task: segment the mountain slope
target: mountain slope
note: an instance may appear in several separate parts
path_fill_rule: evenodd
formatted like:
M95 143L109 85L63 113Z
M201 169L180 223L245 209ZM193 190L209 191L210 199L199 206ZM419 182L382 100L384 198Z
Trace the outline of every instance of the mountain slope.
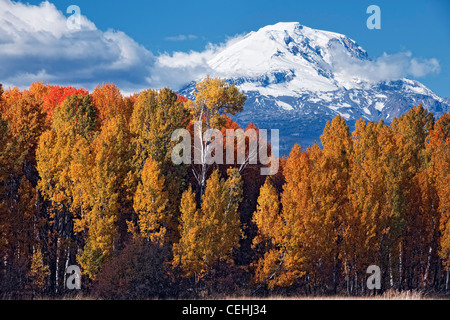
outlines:
M387 81L376 81L357 71L370 63L368 53L353 40L341 34L312 29L295 22L293 23L280 23L264 27L257 31L248 34L240 40L227 47L207 62L213 76L219 76L236 85L247 94L248 99L243 111L235 119L243 125L251 122L262 128L280 130L280 151L286 155L296 141L303 146L311 145L319 139L326 122L339 114L345 118L351 127L357 119L361 118L372 121L377 121L382 118L388 123L415 105L421 104L437 116L450 111L449 99L443 99L417 81L406 79ZM191 97L195 86L194 81L179 92Z

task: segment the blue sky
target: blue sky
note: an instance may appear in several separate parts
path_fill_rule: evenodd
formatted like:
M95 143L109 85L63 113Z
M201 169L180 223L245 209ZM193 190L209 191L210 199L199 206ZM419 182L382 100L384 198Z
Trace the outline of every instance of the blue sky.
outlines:
M436 58L439 62L440 71L417 79L441 96L450 97L450 1L444 0L398 1L362 0L335 1L311 0L271 0L234 0L220 1L210 0L174 1L155 1L133 0L129 1L107 0L90 1L84 0L59 0L50 2L67 17L66 8L74 4L79 6L82 14L101 32L114 32L113 37L119 41L134 41L136 46L136 55L151 64L152 57L178 52L203 51L208 43L219 44L234 36L243 34L280 21L296 21L313 28L332 31L347 35L367 50L371 58L377 58L385 52L391 54L409 51L414 57L426 59ZM74 82L83 85L84 78L105 76L105 81L112 81L128 71L124 68L99 72L88 76L77 71ZM366 21L369 16L366 12L367 7L372 4L378 5L381 9L381 30L369 30L366 26ZM137 73L136 77L123 85L133 88L146 76L136 66L130 70ZM62 79L56 73L45 70L48 79ZM21 74L31 74L37 79L40 73L35 69L29 72L24 69ZM41 1L19 1L30 6L39 5ZM17 81L24 85L26 81L19 75L8 82ZM66 65L67 63L62 57L59 65ZM49 45L50 40L46 39L44 48ZM82 63L78 56L75 63ZM65 82L70 82L70 78L64 77ZM32 39L42 39L40 35ZM103 58L98 54L99 62ZM21 64L17 59L13 63Z

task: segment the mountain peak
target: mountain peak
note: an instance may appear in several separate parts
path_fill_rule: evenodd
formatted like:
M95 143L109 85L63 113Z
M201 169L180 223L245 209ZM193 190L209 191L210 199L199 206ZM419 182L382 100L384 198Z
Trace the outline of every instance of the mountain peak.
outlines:
M267 31L271 30L276 31L274 30L285 31L293 31L297 29L301 29L302 27L302 25L298 22L279 22L277 23L272 25L268 25L260 28L258 31Z
M270 85L284 83L286 91L277 87L278 94L291 94L295 91L314 90L330 91L347 86L349 81L345 79L345 86L333 74L333 58L336 53L343 53L352 59L367 59L367 53L352 40L344 35L332 32L313 29L302 25L298 22L280 22L273 25L268 25L246 35L242 39L227 47L208 62L209 67L222 77L227 78L261 78L265 78L266 87L270 90ZM277 95L274 91L270 95Z
M316 29L310 28L301 24L298 22L279 22L272 25L268 25L261 28L256 32L282 32L286 34L302 35L306 38L317 41L317 44L324 46L328 43L329 40L334 39L346 38L345 35L334 32Z
M310 145L319 139L326 121L340 114L350 125L360 118L372 121L378 121L382 118L388 123L408 110L413 106L421 104L436 116L450 110L450 104L448 100L440 98L419 82L407 79L400 79L389 81L376 80L378 77L367 77L365 73L357 73L356 69L371 66L371 62L366 51L353 40L342 34L310 28L295 22L282 22L260 28L232 42L207 62L211 76L218 76L238 86L247 96L247 101L243 112L234 117L243 126L251 122L262 128L280 128L280 138L283 142L279 149L286 154L294 144L299 142L303 145ZM181 93L190 96L195 89L195 81L183 89Z

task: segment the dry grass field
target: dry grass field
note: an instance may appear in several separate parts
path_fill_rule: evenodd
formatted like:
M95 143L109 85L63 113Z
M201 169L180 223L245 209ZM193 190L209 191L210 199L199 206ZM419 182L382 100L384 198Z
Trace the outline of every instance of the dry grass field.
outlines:
M217 297L212 299L225 300L450 300L450 296L436 295L425 294L419 291L404 291L400 292L391 290L393 291L387 291L382 294L374 296L349 296L343 295L321 296L289 296L275 295L266 297L244 296L227 296L220 298Z
M425 293L421 291L403 291L389 290L377 295L363 296L333 295L325 296L292 295L288 296L275 294L273 295L263 297L259 296L241 295L216 295L208 296L204 295L197 298L188 298L188 300L251 300L255 301L260 300L262 301L267 300L450 300L450 295L435 294ZM46 297L37 297L33 300L103 300L103 299L93 296L80 293L73 295L68 295L60 298ZM166 300L179 300L175 298L170 298Z

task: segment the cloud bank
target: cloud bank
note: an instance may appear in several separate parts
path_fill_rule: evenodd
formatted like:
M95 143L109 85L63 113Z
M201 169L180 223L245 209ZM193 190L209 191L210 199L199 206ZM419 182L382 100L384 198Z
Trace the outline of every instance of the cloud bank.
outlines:
M209 43L202 52L195 51L185 52L175 52L172 54L164 53L157 57L156 62L152 69L152 74L150 78L150 83L158 88L168 85L176 90L181 88L189 82L200 80L208 75L213 76L226 77L226 74L222 74L213 69L209 66L208 61L220 52L243 38L243 35L236 35L238 36L228 38L225 42L217 45Z
M347 77L359 78L369 82L374 82L394 80L402 78L411 77L417 78L426 76L430 74L435 74L440 72L440 65L438 60L434 58L428 59L421 59L413 57L411 52L404 52L393 54L389 54L385 53L381 56L374 60L363 60L351 58L346 53L336 51L333 55L332 63L334 70Z
M165 40L168 41L172 41L176 42L177 41L194 40L198 38L196 35L188 34L189 35L179 34L181 35L166 37Z
M67 17L52 4L48 2L44 2L37 6L13 2L9 0L0 0L0 60L2 64L0 71L0 81L6 85L17 86L27 86L33 81L37 80L52 83L77 85L91 88L100 82L113 82L127 90L146 86L151 69L155 61L155 57L147 50L121 31L109 30L104 32L96 28L95 24L82 15L79 20L79 28L74 29Z
M104 31L98 29L92 21L81 15L78 29L70 28L70 18L57 9L54 4L46 1L37 6L8 0L0 0L0 82L6 87L10 86L27 87L34 81L38 81L82 87L92 90L97 84L104 82L112 82L118 85L124 93L138 92L146 88L159 88L167 86L177 90L189 82L198 80L208 75L227 77L209 68L208 61L218 53L243 38L242 34L217 45L208 44L203 51L164 53L156 56L123 32L111 29ZM335 53L332 67L340 73L372 81L391 80L409 76L420 77L439 72L439 62L435 59L416 59L409 52L390 55L386 54L373 61L362 61L349 58L346 54ZM196 35L179 35L164 39L170 41L182 41L196 38Z

